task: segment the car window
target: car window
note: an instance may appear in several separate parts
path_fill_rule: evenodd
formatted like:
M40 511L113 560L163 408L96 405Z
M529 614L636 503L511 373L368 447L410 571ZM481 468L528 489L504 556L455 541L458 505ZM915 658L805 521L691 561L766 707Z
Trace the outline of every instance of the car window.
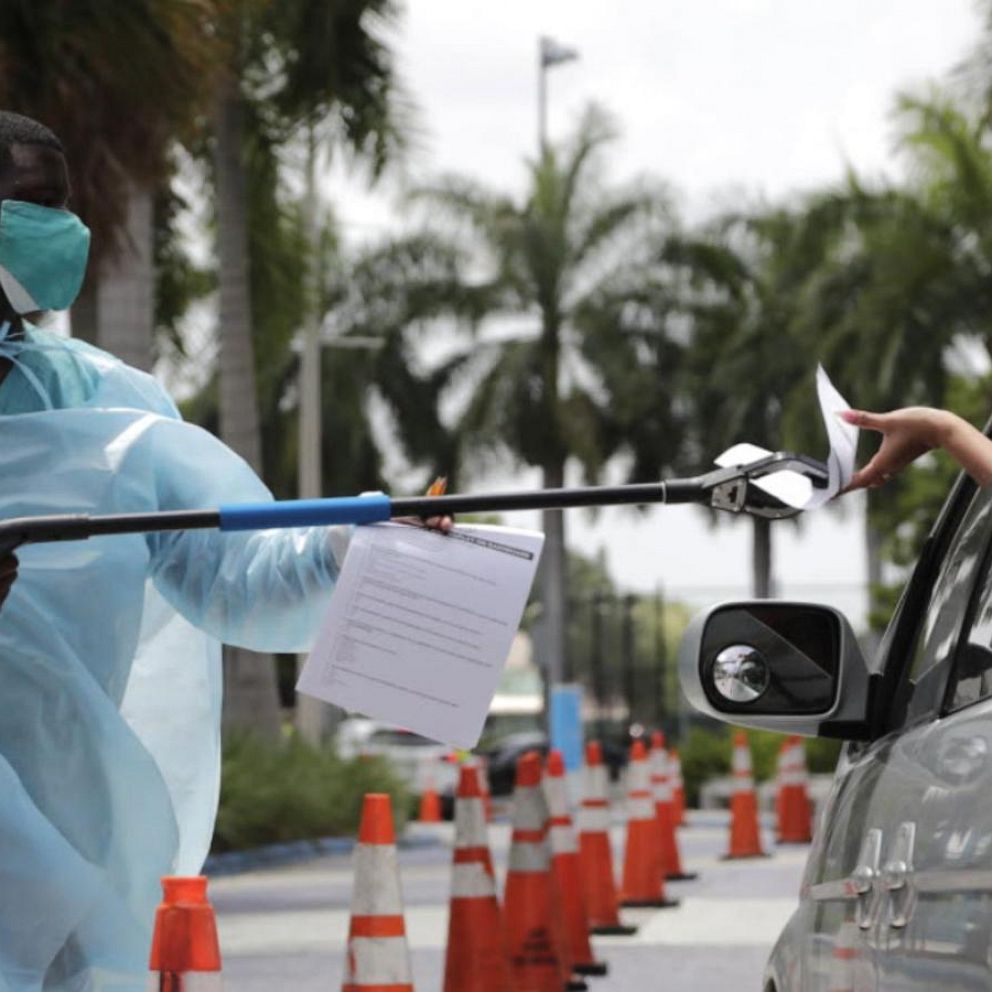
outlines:
M414 747L437 747L437 743L407 731L389 729L381 729L374 732L368 737L368 743L376 745L394 745Z
M982 565L982 577L978 585L964 639L956 655L947 696L949 710L956 710L992 696L992 568L992 550L986 547L985 560Z
M975 581L986 555L992 523L992 488L975 492L940 566L927 609L915 640L908 669L896 691L890 726L916 722L936 714L940 709Z

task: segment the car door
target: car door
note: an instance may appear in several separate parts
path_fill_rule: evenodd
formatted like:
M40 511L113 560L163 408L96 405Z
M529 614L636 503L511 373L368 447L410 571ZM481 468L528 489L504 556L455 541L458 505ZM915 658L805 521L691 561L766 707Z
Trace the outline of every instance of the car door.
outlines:
M960 927L943 922L947 898L941 887L948 848L977 853L972 834L962 841L962 823L978 815L992 825L985 799L970 779L965 787L950 769L965 765L979 744L972 745L976 720L963 715L939 720L956 667L957 649L971 612L972 594L987 571L987 555L992 529L992 492L959 486L957 501L937 536L940 553L927 574L914 576L916 583L887 636L888 654L883 647L884 680L879 699L881 736L869 744L849 745L839 765L837 777L808 866L803 889L810 917L803 957L804 989L819 992L835 989L933 989L937 980L947 989L989 988L968 983L969 968L959 964L963 940L953 939ZM950 900L959 914L979 913L977 906L954 896Z
M992 668L992 490L982 490L975 497L956 544L954 556L960 567L942 604L944 573L934 590L934 625L925 625L920 646L895 701L894 718L905 720L879 781L879 798L891 811L888 840L879 878L875 939L880 990L942 989L946 992L975 992L992 988Z

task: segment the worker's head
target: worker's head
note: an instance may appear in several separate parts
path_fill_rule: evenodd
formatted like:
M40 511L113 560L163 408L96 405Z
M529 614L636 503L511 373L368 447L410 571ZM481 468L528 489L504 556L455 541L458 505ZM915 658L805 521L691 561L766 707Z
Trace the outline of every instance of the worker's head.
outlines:
M89 246L89 232L79 219L67 210L70 191L67 164L61 144L53 132L39 122L15 113L0 110L0 300L0 321L40 311L67 309L78 293L84 275Z

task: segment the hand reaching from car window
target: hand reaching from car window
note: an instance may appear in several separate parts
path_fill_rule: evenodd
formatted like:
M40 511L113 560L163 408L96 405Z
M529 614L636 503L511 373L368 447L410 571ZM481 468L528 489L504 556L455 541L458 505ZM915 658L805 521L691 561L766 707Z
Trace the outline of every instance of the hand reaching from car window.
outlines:
M843 411L840 415L845 421L861 428L877 431L883 435L880 448L864 467L855 473L846 491L881 485L922 455L936 448L944 448L982 487L992 482L992 441L966 421L949 411L924 407L909 407L886 413L873 413L856 410Z

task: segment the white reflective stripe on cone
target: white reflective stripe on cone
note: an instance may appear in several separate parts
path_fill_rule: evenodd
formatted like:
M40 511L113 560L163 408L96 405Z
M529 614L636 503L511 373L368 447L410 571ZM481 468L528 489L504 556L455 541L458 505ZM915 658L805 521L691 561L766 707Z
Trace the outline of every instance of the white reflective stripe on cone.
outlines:
M540 786L522 786L516 788L514 795L512 825L514 829L529 830L543 830L546 824L547 812L547 807L542 794Z
M652 776L652 789L656 802L661 803L668 803L672 801L673 797L673 791L669 779L665 776Z
M347 957L346 970L351 984L359 985L392 985L413 983L406 937L351 937L346 950Z
M534 873L548 871L550 863L550 857L547 843L520 842L516 841L511 844L508 866L508 871L513 872Z
M732 770L734 773L741 772L746 772L750 773L752 769L750 752L748 748L744 747L734 747L732 754Z
M484 801L480 798L464 798L460 797L456 799L454 820L455 834L455 848L484 846L487 842Z
M653 749L650 753L649 764L651 775L651 781L657 801L663 801L666 794L671 799L672 787L669 771L667 754L663 751Z
M581 833L605 832L610 828L610 816L608 808L602 806L590 807L583 805L580 809L578 815L578 828Z
M754 790L754 783L752 775L748 772L744 773L735 773L734 778L732 791L736 793L743 792L749 792Z
M395 846L358 844L355 849L354 878L363 884L353 886L351 909L353 915L364 916L387 915L400 915L403 911L396 851Z
M187 972L181 974L181 992L223 992L222 975L218 972ZM161 992L162 988L172 986L163 986L161 973L154 973L149 978L146 992ZM114 987L101 985L99 978L94 976L96 984L92 986L94 989Z
M780 784L784 787L794 787L803 785L803 778L802 773L792 770L783 773L780 777Z
M552 825L549 832L552 855L576 853L578 848L574 833L571 825Z
M556 776L545 776L544 783L545 795L551 816L559 817L568 816L570 812L564 778Z
M630 793L644 791L648 791L650 787L650 773L646 761L632 761L629 766L626 792Z
M608 781L605 766L601 765L592 766L587 765L585 769L584 790L585 799L607 799Z
M635 797L628 797L626 807L628 820L648 820L653 819L655 812L654 802L652 796L637 796Z
M451 898L482 898L495 896L495 883L493 878L485 869L484 864L477 862L469 862L454 865L451 893Z

